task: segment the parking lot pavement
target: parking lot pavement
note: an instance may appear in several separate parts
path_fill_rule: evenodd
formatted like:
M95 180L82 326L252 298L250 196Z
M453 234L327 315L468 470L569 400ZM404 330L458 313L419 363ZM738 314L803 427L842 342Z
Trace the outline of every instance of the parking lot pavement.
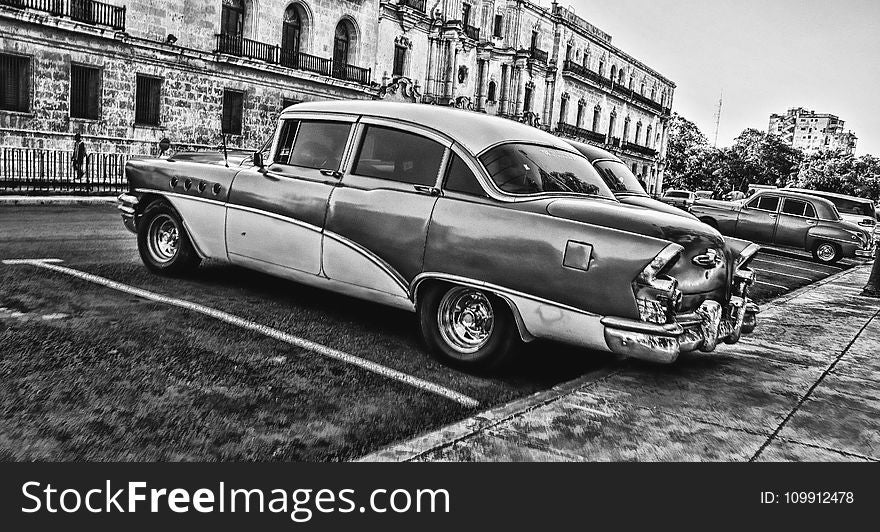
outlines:
M0 405L0 459L173 460L342 460L354 458L388 444L449 423L481 409L508 402L594 372L608 362L608 356L548 343L531 344L509 371L492 378L464 374L433 361L421 344L414 315L236 268L207 263L190 279L161 278L147 272L140 262L134 236L124 229L114 206L0 206L0 259L58 258L64 262L0 264Z
M538 394L550 393L606 377L620 366L609 356L545 342L533 343L503 375L490 378L462 373L433 361L420 343L414 315L217 263L207 263L191 278L163 278L148 273L140 262L134 236L124 229L114 206L16 206L0 206L0 259L59 259L64 262L0 264L0 405L0 460L344 460L358 457L494 407L506 411ZM761 253L762 269L814 279L850 267L819 268L783 255ZM798 277L765 278L787 289L810 282ZM648 367L644 379L667 375L668 369Z
M880 461L880 432L876 429L880 413L880 300L859 296L869 274L870 266L857 266L774 302L759 316L759 328L739 344L728 346L710 355L683 355L675 365L660 367L628 362L609 365L601 378L563 386L484 413L363 457L363 461L459 461L604 460L677 461L706 460L737 461Z
M810 254L794 250L766 247L762 248L750 265L755 272L757 281L750 291L751 297L760 303L774 298L860 264L865 261L844 259L833 265L825 265L814 261Z

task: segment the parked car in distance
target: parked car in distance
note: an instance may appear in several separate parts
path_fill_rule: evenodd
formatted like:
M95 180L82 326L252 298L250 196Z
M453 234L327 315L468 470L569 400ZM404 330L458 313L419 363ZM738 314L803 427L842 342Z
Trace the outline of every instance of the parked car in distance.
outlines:
M826 199L834 204L842 218L847 221L857 224L872 232L876 241L880 237L880 228L877 223L878 221L877 208L872 200L835 193L805 189L793 188L787 188L784 190L815 196Z
M736 190L725 193L722 199L725 201L734 201L741 200L746 198L746 194L741 191Z
M687 211L692 207L696 200L694 192L683 190L671 189L666 191L659 201L661 201Z
M682 351L713 351L720 342L733 343L754 328L757 308L747 297L755 273L747 267L758 246L739 240L724 241L720 234L698 221L619 203L589 162L566 142L539 129L496 117L433 105L362 101L328 101L297 104L282 111L269 151L254 153L252 167L228 167L222 162L134 159L125 166L130 190L119 198L124 224L136 232L140 256L149 270L167 275L192 272L202 259L213 259L417 313L421 335L433 354L444 362L473 369L490 369L504 362L520 343L543 338L657 362L673 362Z
M572 140L566 139L568 143L581 153L594 167L610 190L621 203L643 207L654 210L685 217L696 220L695 216L686 211L650 197L627 165L612 153L592 145Z
M746 197L751 197L757 192L761 190L774 190L779 188L775 185L771 185L753 184L755 185L750 185L746 193Z
M714 192L710 190L698 190L694 192L695 197L697 200L702 199L712 199Z
M832 264L845 257L873 257L875 243L871 235L866 229L842 219L833 203L825 199L784 189L759 190L746 200L731 202L704 200L693 206L692 212L702 221L718 229L722 234L750 240L758 243L802 249L812 253L817 262Z

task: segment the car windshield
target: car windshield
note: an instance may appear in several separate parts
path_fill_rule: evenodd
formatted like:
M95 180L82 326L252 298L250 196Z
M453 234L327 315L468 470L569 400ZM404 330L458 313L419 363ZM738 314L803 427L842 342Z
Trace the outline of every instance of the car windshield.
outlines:
M558 148L525 144L512 143L498 146L483 154L480 159L492 179L501 190L514 194L533 194L545 192L563 192L613 198L614 196L597 172L584 157Z
M620 193L633 193L641 195L647 195L639 181L626 165L618 161L602 160L594 163L595 166L605 183L615 194Z
M684 191L670 191L665 194L666 197L679 198L689 198L690 194L688 192Z

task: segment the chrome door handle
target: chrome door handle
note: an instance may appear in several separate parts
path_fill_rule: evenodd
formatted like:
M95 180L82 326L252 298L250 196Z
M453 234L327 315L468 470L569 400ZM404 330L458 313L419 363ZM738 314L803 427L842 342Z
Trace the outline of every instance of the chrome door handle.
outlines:
M772 218L777 218L778 215L774 213L769 215Z
M336 170L326 169L320 169L319 172L323 175L336 178L336 179L340 179L342 177L342 173Z
M425 194L432 196L439 196L441 191L437 188L432 186L418 185L413 185L414 190L420 193Z

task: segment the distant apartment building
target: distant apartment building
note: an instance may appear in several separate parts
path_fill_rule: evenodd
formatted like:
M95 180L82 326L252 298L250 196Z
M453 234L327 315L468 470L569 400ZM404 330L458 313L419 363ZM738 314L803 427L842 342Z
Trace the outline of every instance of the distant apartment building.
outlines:
M157 153L159 140L167 138L176 146L206 148L220 145L222 133L229 146L256 150L269 136L279 111L294 102L330 99L385 99L457 107L523 122L558 135L604 146L618 155L655 192L661 191L666 134L676 84L611 43L612 37L563 6L543 0L109 0L0 0L0 147L21 150L70 150L73 135L79 131L92 150L121 156Z
M819 113L799 107L790 109L783 115L773 113L770 117L768 132L781 138L789 145L809 153L828 150L849 153L853 153L855 149L857 138L853 132L844 130L845 122L835 115L826 113Z

